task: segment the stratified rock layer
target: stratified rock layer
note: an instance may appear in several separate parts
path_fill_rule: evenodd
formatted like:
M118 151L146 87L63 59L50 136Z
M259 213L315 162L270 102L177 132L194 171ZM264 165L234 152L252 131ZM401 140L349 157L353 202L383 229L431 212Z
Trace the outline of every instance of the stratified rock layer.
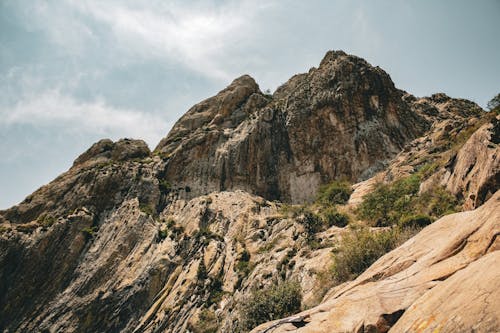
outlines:
M305 331L330 332L349 330L376 332L428 329L488 331L498 326L498 269L489 269L486 275L478 273L498 265L498 214L499 140L498 117L487 116L475 103L438 94L418 99L395 88L387 73L359 58L340 52L328 52L319 67L291 78L271 96L262 93L249 75L236 79L226 89L190 109L152 153L141 140L100 140L75 160L72 168L15 206L0 213L0 332L184 332L199 324L202 311L209 310L221 332L237 332L242 319L239 309L255 288L261 288L289 278L299 283L303 293L303 306L309 308L324 303L294 318L295 324L274 324L277 331L301 329ZM396 251L381 259L358 279L328 291L324 283L334 246L347 228L332 227L315 233L312 241L304 215L294 218L283 212L286 207L270 198L297 203L311 201L320 185L339 178L370 179L355 185L350 204L355 205L381 181L390 181L415 172L426 174L420 192L446 185L470 210L488 202L476 211L446 217L427 228ZM453 295L457 299L441 307L443 314L432 316L439 304ZM458 304L467 303L465 317ZM480 281L481 289L471 288Z
M446 216L424 229L417 235L398 248L382 257L354 281L345 284L333 290L319 306L297 315L304 318L300 328L292 324L276 325L269 323L256 328L252 332L264 332L267 327L274 326L269 332L388 332L494 332L500 327L500 281L497 267L500 262L500 241L497 237L500 233L500 192L497 192L488 202L476 210Z

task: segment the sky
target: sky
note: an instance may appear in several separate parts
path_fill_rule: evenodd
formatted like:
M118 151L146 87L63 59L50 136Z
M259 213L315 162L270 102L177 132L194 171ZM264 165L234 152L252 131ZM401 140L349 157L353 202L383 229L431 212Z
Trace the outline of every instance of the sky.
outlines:
M274 90L293 75L317 66L327 50L340 50L363 57L374 66L379 66L389 73L397 87L420 97L443 91L453 97L468 98L483 106L500 90L500 44L498 40L500 0L407 0L376 1L336 0L313 1L293 0L134 1L130 0L0 0L0 188L0 209L10 207L69 168L75 158L99 139L108 138L115 140L124 137L142 139L153 149L180 116L196 103L215 94L241 74L251 74L263 90Z

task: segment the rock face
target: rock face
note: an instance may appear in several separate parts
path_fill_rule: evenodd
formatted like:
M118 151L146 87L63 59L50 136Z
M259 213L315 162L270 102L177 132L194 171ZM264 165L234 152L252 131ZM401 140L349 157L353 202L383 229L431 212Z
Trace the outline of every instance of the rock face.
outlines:
M343 53L331 51L327 53L318 68L313 68L307 73L294 76L271 96L263 95L254 80L247 76L236 79L232 84L217 95L202 102L191 109L180 119L166 138L162 140L155 150L157 154L168 158L165 175L166 179L177 187L187 188L189 198L219 190L242 189L269 199L277 199L297 203L312 200L319 185L334 179L345 178L355 181L369 176L378 170L401 150L406 143L420 135L429 127L430 123L424 116L411 109L411 104L403 100L404 93L396 88L388 75L382 69L372 67L363 59Z
M494 332L500 327L500 293L497 267L500 261L500 242L497 236L500 232L500 191L476 211L459 213L446 216L427 227L414 237L395 250L385 255L355 280L340 286L327 295L322 304L303 313L296 315L304 318L299 328L292 324L276 325L269 323L257 328L251 332L265 332L266 327L275 326L270 332L405 332L409 331L422 332Z
M200 332L215 324L219 332L241 332L241 308L253 291L283 280L297 281L302 291L302 306L310 310L281 322L266 324L257 330L324 332L349 331L364 332L409 331L490 331L498 329L498 270L490 268L498 266L499 202L499 119L485 114L475 103L438 94L418 99L396 88L386 73L357 57L334 51L328 52L319 67L291 78L272 95L263 94L251 76L241 76L216 95L192 107L152 152L141 140L100 140L75 160L72 168L12 208L0 212L0 332ZM331 253L348 228L324 227L311 235L311 222L304 213L295 216L285 213L290 207L278 201L297 203L312 201L319 186L338 178L364 181L354 185L349 205L340 208L348 211L361 202L379 181L388 181L416 172L424 175L420 191L428 191L437 185L444 186L464 202L464 209L478 209L442 218L396 250L383 257L356 280L330 289L324 274L332 259ZM466 316L459 306L467 303Z

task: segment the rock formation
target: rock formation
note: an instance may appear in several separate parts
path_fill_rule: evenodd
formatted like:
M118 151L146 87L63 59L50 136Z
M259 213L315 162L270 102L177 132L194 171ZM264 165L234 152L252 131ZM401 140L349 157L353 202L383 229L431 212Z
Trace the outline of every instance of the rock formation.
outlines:
M312 200L320 184L339 178L345 178L355 181L368 177L379 170L411 140L424 133L431 123L425 117L411 108L411 104L403 100L404 92L396 89L390 78L383 70L370 66L364 59L332 51L327 53L318 68L312 68L308 73L296 75L283 85L271 96L263 95L252 78L245 76L237 79L228 87L215 96L195 105L176 123L167 137L156 147L155 152L167 158L165 176L175 186L188 189L188 198L214 191L242 189L272 200L277 199L290 202L299 203Z
M498 280L498 239L500 214L499 179L499 117L485 112L474 103L440 94L420 99L395 88L388 74L360 58L330 50L317 68L291 78L272 95L263 94L253 79L246 75L236 79L225 90L191 108L152 152L142 140L100 140L79 157L68 171L27 197L21 204L0 212L0 332L200 332L200 327L223 332L242 331L242 308L254 291L283 280L297 281L302 291L302 306L311 310L259 327L256 331L357 332L443 331L475 330L482 333L499 328ZM296 205L313 201L320 186L340 178L356 183L348 205L335 208L350 214L353 224L357 224L355 208L379 182L388 182L416 173L422 175L421 194L444 185L470 211L443 217L398 248L383 257L357 279L337 286L326 283L333 250L350 228L339 226L310 226L319 221ZM441 304L453 294L456 300ZM373 228L374 234L385 229ZM299 213L287 214L295 208Z
M385 255L355 280L340 286L330 292L320 305L296 316L305 318L300 328L290 324L280 325L271 332L408 332L463 332L467 331L490 332L497 330L500 324L500 306L499 273L495 268L500 259L500 242L497 237L500 232L500 191L484 205L475 211L459 213L446 216L424 229L417 235L395 250ZM253 332L264 332L269 323L256 328Z

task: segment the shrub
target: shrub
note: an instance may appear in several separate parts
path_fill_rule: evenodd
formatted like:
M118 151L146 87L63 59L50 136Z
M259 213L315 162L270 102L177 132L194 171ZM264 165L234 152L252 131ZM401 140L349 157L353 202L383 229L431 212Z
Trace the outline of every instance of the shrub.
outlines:
M302 224L307 234L307 238L310 239L314 237L314 234L322 230L323 228L323 224L321 218L316 214L311 211L307 210L299 217L298 222Z
M420 195L415 204L415 211L421 212L421 213L429 215L436 218L459 211L460 206L460 202L450 193L446 189L442 187L435 187Z
M346 181L335 181L331 183L320 187L317 194L317 201L322 204L326 205L337 204L345 204L349 199L352 192L351 184Z
M170 192L171 188L171 184L165 179L161 179L159 182L159 188L161 193L166 194Z
M336 283L341 283L355 278L363 272L376 261L380 257L405 241L413 235L413 230L402 231L399 227L380 231L371 231L366 228L359 228L343 235L338 247L335 249L332 268L332 273Z
M197 280L200 282L202 282L207 279L208 275L207 270L205 265L203 255L198 266L197 273Z
M302 293L299 283L287 281L275 284L261 290L253 290L250 296L243 303L241 311L242 327L245 330L249 330L265 322L270 321L284 317L300 311L302 299Z
M37 222L45 228L47 228L51 226L56 222L56 218L53 217L53 216L45 214L41 214L37 219Z
M322 216L325 224L329 226L330 227L334 226L341 227L345 227L349 222L349 217L346 215L339 212L333 207L328 207L322 212Z
M189 330L194 333L216 333L218 329L218 324L216 316L214 311L207 309L203 309L200 313L198 317L198 321L194 323L189 323L188 326Z
M213 304L218 304L222 299L223 295L227 293L228 292L223 291L222 286L223 288L223 282L220 276L219 276L212 280L212 281L209 287L209 297L207 302L207 306L209 306Z
M432 218L427 215L421 214L416 214L418 215L414 215L403 218L399 223L400 227L405 228L422 228L432 223L433 222Z
M373 225L380 226L386 226L395 224L404 216L413 214L411 202L418 192L420 183L420 177L417 173L408 177L396 181L390 184L379 184L372 193L367 194L364 198L363 202L359 205L358 213L361 218L365 219Z
M158 235L160 241L165 239L168 235L168 230L164 229L160 229Z
M299 216L308 210L306 206L302 205L290 205L284 204L280 207L279 212L286 217L290 217L294 218Z
M90 239L93 238L98 229L97 226L94 226L90 227L86 227L81 230L81 232L85 235L86 239Z
M147 215L152 216L154 216L156 212L154 207L152 206L154 205L144 203L140 203L139 205L139 209L144 213Z
M439 163L435 162L431 162L433 163L428 163L424 164L418 168L418 171L417 171L419 175L422 179L426 179L436 172L439 167Z
M381 184L371 193L367 194L358 209L358 215L362 218L368 221L371 225L382 226L388 226L396 224L402 224L406 220L417 215L426 215L432 220L447 214L453 213L459 210L460 204L456 197L447 191L442 187L437 186L418 196L421 178L427 168L424 168L424 172L419 172L408 177L396 181L390 184ZM420 224L424 224L423 220Z
M242 253L239 255L239 259L236 264L236 269L240 278L243 278L249 275L253 268L253 267L250 263L250 254L245 248Z

